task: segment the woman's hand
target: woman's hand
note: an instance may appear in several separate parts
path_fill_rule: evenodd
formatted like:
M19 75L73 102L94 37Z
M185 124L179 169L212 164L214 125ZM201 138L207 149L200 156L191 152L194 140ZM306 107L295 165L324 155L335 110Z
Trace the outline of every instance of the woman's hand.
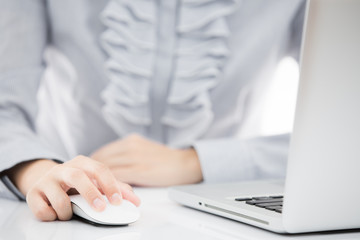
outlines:
M101 162L110 168L115 177L119 180L131 184L141 186L166 186L182 184L199 183L203 178L199 160L196 151L193 149L178 150L180 149L172 149L166 146L146 139L137 135L131 135L121 140L115 141L101 148L93 153L92 158Z
M118 182L107 167L103 164L83 156L79 156L63 164L58 164L50 160L38 160L21 164L15 167L8 172L10 178L24 195L26 195L26 200L31 210L38 219L43 221L64 220L69 220L72 216L72 209L69 196L68 197L68 190L80 193L95 210L100 211L105 209L106 203L102 196L104 193L112 204L119 205L123 197L137 205L141 204L139 198L132 192L132 188L126 184Z

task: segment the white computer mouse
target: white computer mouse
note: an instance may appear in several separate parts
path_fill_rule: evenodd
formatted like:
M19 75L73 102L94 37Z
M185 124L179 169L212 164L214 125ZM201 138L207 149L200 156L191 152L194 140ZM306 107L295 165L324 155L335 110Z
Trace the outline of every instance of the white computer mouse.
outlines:
M70 198L72 205L73 212L74 214L91 222L92 223L104 225L127 225L136 221L139 219L140 215L139 209L135 205L129 201L124 199L120 205L114 205L110 204L106 197L107 196L103 196L107 203L105 210L101 212L98 212L91 207L81 195L71 195Z

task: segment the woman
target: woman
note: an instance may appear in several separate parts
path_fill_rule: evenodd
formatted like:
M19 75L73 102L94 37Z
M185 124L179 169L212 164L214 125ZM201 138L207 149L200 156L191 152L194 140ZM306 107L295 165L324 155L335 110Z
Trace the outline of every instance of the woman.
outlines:
M119 204L123 197L139 205L139 200L128 185L116 181L143 186L164 186L189 183L230 181L269 177L284 177L289 136L257 137L263 96L277 62L285 56L297 56L300 42L304 0L278 0L274 1L254 0L76 0L0 0L0 92L0 169L2 177L2 196L26 198L31 209L40 220L68 220L72 215L68 195L75 188L99 212L104 208L102 191L113 204ZM44 82L40 82L44 69L43 57L45 48L51 46L46 63L56 73L50 78L45 73ZM35 99L40 85L39 100Z

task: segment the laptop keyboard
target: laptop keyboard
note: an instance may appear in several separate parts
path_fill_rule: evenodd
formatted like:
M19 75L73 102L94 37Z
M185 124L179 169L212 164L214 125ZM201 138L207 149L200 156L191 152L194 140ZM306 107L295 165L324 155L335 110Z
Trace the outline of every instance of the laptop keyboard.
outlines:
M272 211L279 212L277 213L282 213L283 200L283 196L265 196L263 197L243 198L235 198L235 201L244 202L247 204L266 209Z

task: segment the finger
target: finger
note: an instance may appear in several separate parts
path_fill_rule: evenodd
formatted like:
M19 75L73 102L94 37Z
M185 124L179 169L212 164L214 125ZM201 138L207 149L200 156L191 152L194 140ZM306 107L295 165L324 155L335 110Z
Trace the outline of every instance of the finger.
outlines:
M113 142L106 145L102 147L95 152L91 155L91 158L97 160L101 160L101 161L108 158L112 156L115 156L122 153L124 150L124 145L122 140L118 140L118 141Z
M152 142L146 139L139 135L135 134L131 134L120 140L116 141L115 141L104 146L97 151L91 155L91 158L101 161L105 161L115 156L121 156L126 154L127 153L135 153L144 146L148 145L149 143L153 144L157 144L154 142Z
M45 196L40 191L36 190L32 190L30 191L29 191L26 197L26 201L31 211L32 211L36 218L42 221L53 221L57 219L57 215L54 209L50 206L49 206Z
M105 194L109 201L111 203L116 205L121 204L122 198L120 187L116 179L111 172L108 167L103 164L88 158L86 159L81 159L72 165L76 167L82 168L91 179L95 179L96 184L100 186L101 191ZM81 162L86 160L86 164Z
M105 195L99 184L97 183L96 179L92 178L91 179L91 180L94 184L99 190L102 194L103 195Z
M99 185L101 190L105 194L109 201L111 203L116 205L121 204L122 199L122 195L120 189L120 187L116 179L108 168L103 164L97 163L97 162L88 166L92 169L89 169L96 181Z
M121 182L118 181L118 183L122 190L123 189L127 189L125 190L133 191L133 188L128 184Z
M162 178L158 177L161 176L161 172L157 171L154 171L148 168L142 166L132 165L133 166L115 168L112 171L117 180L132 185L144 187L163 187L168 186L174 184L172 183L170 178Z
M135 204L137 206L139 206L141 202L140 198L135 194L132 187L128 184L120 182L118 182L120 186L123 198L128 200Z
M134 156L130 157L125 153L122 155L115 155L102 160L102 163L107 164L105 165L111 168L111 167L122 166L126 166L134 164L138 162L139 158Z
M54 183L48 182L44 188L44 193L49 201L52 207L55 211L58 219L63 221L71 219L72 215L72 209L69 196L66 193L58 184Z
M102 196L100 192L89 178L84 171L76 168L68 167L63 167L61 173L57 177L59 181L61 181L69 187L74 188L79 192L81 196L83 196L90 206L91 206L97 211L102 211L106 208L106 203Z
M123 198L133 203L134 205L139 206L140 206L141 202L140 198L131 190L125 189L123 189L122 192Z
M141 184L142 180L141 179L138 175L138 169L137 169L133 166L128 166L124 167L119 167L112 170L112 172L117 180L121 182L128 183L126 184L141 186L145 186L145 184Z

